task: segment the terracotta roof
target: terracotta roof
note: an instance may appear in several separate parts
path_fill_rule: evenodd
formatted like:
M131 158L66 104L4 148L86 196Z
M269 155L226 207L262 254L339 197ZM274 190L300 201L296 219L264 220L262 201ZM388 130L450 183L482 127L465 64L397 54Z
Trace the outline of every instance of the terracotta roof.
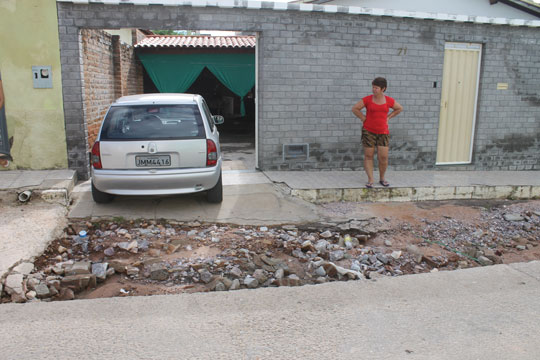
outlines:
M255 36L216 36L202 35L196 36L174 35L150 35L137 43L134 47L143 48L170 48L174 47L193 48L225 48L254 48L256 43Z

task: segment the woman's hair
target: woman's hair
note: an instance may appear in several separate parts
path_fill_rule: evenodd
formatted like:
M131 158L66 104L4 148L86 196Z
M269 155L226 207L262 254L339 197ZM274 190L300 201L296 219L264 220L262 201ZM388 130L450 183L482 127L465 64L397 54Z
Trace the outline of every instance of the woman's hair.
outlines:
M377 77L372 81L372 85L380 87L384 92L387 88L387 81L385 78L381 77Z

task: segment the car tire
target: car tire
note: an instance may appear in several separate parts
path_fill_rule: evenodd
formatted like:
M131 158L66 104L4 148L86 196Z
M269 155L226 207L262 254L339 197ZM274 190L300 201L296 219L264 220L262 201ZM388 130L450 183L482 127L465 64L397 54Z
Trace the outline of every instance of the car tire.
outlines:
M221 173L218 181L216 185L211 189L207 191L207 201L211 203L221 203L223 198L222 175L221 177Z
M114 197L113 195L103 192L99 191L94 185L92 182L91 187L93 200L97 203L108 203L112 201Z

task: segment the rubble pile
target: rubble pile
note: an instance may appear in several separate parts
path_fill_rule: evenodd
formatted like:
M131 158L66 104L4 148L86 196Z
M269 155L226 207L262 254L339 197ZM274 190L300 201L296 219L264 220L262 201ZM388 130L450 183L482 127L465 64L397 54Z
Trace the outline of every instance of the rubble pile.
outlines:
M435 240L436 243L462 256L467 260L473 260L483 265L497 264L502 262L502 256L510 251L518 251L531 250L539 245L540 237L540 213L517 207L509 209L504 205L500 208L486 209L481 214L481 221L477 224L468 224L449 218L443 220L432 222L424 220L425 225L420 232L415 233L427 242Z
M74 299L78 294L93 291L113 277L137 284L160 284L167 286L197 287L198 291L221 291L274 286L296 286L337 281L372 279L382 277L500 263L504 252L532 249L539 245L540 214L530 211L510 212L500 208L483 211L481 225L474 226L449 218L433 221L423 220L423 226L412 227L403 222L398 228L391 229L381 219L359 220L354 219L345 223L271 227L243 227L224 225L141 220L131 221L79 222L69 226L61 239L54 241L43 255L33 263L23 263L14 268L1 285L2 302L48 301ZM400 232L410 234L418 238L418 242L395 247L389 238ZM378 247L374 238L383 233L387 239ZM128 295L129 291L121 289L119 296ZM439 250L435 254L426 250L435 248Z

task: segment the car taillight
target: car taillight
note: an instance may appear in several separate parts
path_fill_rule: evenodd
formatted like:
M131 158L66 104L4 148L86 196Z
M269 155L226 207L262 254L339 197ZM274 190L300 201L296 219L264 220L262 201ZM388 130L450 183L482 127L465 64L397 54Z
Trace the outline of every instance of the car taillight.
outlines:
M207 166L214 166L218 163L217 162L218 157L216 144L211 140L207 138Z
M100 156L100 152L99 141L96 141L93 146L92 148L91 155L91 162L92 166L96 169L101 169L102 167L101 159Z

